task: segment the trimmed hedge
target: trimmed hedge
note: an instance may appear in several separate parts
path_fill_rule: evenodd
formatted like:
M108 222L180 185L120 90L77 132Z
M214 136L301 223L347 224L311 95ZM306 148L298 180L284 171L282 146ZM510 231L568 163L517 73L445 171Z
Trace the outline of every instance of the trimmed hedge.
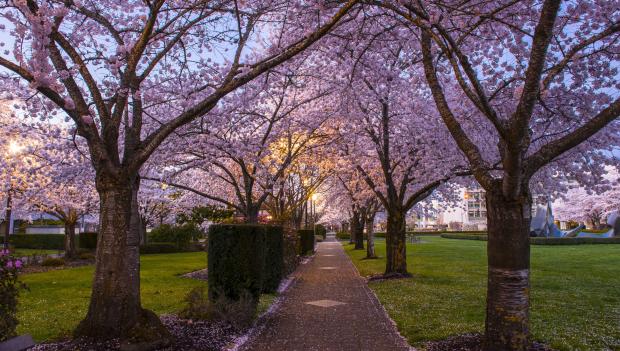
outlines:
M89 249L93 250L96 249L97 243L97 237L98 233L91 233L83 232L85 233L80 233L78 236L79 246L80 248Z
M17 248L36 249L59 250L64 250L65 234L18 234L16 235L10 235L10 244Z
M620 244L620 237L604 238L552 238L534 237L530 237L530 244L535 245L570 245L593 244Z
M151 231L148 235L150 241L157 242L175 243L180 248L185 248L189 246L191 241L204 237L204 235L198 226L191 224L187 224L174 226L167 224L162 224Z
M534 237L530 237L530 245L570 245L593 244L620 244L620 237L604 238L556 238ZM442 234L441 238L454 239L473 240L488 241L488 235L447 234Z
M314 231L310 229L302 229L298 231L298 234L300 238L300 255L306 255L310 252L311 255L314 251Z
M284 231L282 226L271 226L267 225L263 226L265 233L265 267L263 284L262 288L262 292L267 293L273 293L277 291L283 276L284 266L284 250L283 246L284 236Z
M327 230L324 225L320 224L317 224L315 227L317 237L318 236L322 236L323 239L326 239L327 234Z
M474 240L488 241L487 240L487 235L483 235L463 234L442 234L441 236L442 238L453 239Z
M349 240L350 238L350 233L345 231L338 231L336 234L336 239L339 240Z
M139 251L140 249L140 254L150 254L171 253L176 253L181 252L175 243L161 242L150 242L145 245L141 245Z
M409 231L411 232L406 232L406 236L440 236L444 233L442 232L433 232L413 231L414 232ZM375 232L374 235L375 238L385 238L386 236L386 232Z
M261 292L264 276L265 254L266 250L265 239L265 230L263 226L257 225L223 224L209 226L208 245L208 265L209 279L208 290L210 302L217 304L226 301L239 301L249 294L252 299L251 303L257 306Z

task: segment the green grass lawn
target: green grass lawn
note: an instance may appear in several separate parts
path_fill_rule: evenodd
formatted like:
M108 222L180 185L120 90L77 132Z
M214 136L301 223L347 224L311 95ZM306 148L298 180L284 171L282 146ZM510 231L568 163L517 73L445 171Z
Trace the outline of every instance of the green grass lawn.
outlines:
M620 245L579 245L575 246L532 246L531 299L531 328L534 339L543 341L560 350L620 350ZM422 237L423 243L407 245L408 268L415 278L370 283L370 287L374 290L403 335L415 346L420 346L424 341L441 339L457 334L483 331L486 287L486 242L467 240L454 240L435 237ZM385 259L363 260L366 252L353 250L353 246L347 244L345 248L362 275L382 273L385 267ZM385 257L385 242L379 240L376 245L378 255Z
M20 322L18 329L18 334L29 333L38 341L47 340L67 335L85 315L87 311L94 268L92 265L83 267L22 275L21 280L28 285L29 291L22 292L19 299L19 310L18 317ZM160 314L176 312L183 307L183 300L186 295L193 287L206 286L206 283L193 279L179 277L181 274L205 268L206 264L206 255L202 252L147 255L141 256L141 293L143 306Z

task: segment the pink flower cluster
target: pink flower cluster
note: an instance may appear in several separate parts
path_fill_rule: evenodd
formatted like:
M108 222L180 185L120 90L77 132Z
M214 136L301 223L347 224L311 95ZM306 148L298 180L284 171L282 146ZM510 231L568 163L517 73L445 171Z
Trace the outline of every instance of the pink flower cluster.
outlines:
M9 269L18 269L22 267L23 265L22 261L18 259L14 259L10 257L10 251L6 249L2 249L1 251L0 249L0 257L4 256L8 256L6 258L0 261L0 264Z

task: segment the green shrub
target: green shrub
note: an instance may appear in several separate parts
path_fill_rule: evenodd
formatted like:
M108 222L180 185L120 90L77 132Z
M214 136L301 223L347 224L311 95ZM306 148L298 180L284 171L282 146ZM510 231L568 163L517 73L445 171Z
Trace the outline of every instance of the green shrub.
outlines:
M95 259L95 255L92 253L88 252L84 252L79 254L79 259L84 260L93 260Z
M79 247L85 249L92 249L92 250L96 249L97 243L97 237L98 233L91 233L83 232L85 233L81 233L78 235L79 241Z
M261 293L264 275L265 253L265 228L259 225L223 224L209 226L208 244L209 300L216 305L233 305L237 302L241 302L243 296L249 296L255 312Z
M620 244L620 237L604 238L556 238L534 237L530 237L530 245L570 245L593 244ZM488 241L488 236L480 234L442 234L441 238L454 239L475 240Z
M338 231L336 234L336 239L339 240L348 240L352 237L350 237L350 233L346 231Z
M193 224L189 223L178 226L174 226L167 224L160 225L152 230L149 234L149 240L155 242L160 242L175 243L178 248L186 248L192 240L197 240L203 236L203 235L199 228Z
M209 318L210 312L210 306L205 287L196 287L191 290L190 291L185 298L186 306L178 315L182 318L196 320L205 320Z
M473 235L487 235L487 231L443 231L445 232L429 233L427 234L434 234L438 235L447 234L454 234ZM424 235L428 235L424 232L416 232L416 234Z
M324 239L326 239L327 234L327 230L324 225L320 224L317 224L315 227L315 233L317 236L321 236Z
M593 244L620 244L620 237L604 238L553 238L535 237L531 237L530 240L530 244L535 245L570 245Z
M50 267L55 267L64 265L65 263L64 259L60 258L46 258L41 262L41 266Z
M463 234L453 234L449 233L451 234L442 234L441 236L442 238L453 239L475 240L487 241L487 235L483 235Z
M249 328L252 324L258 312L258 304L256 298L249 292L247 290L243 290L237 300L232 300L221 294L213 301L209 300L208 311L208 315L214 319L223 321L231 325L238 330L243 330Z
M408 236L440 236L445 233L439 232L434 232L414 231L409 231L405 233ZM386 236L386 232L380 231L382 232L375 232L374 234L375 238L385 238ZM449 233L452 234L452 232ZM486 232L483 233L486 234Z
M19 322L17 315L17 308L19 292L25 287L18 279L18 271L22 264L21 260L14 257L10 256L8 250L0 249L0 343L14 336L16 328Z
M314 231L309 229L302 229L297 232L299 233L298 234L300 239L300 255L307 255L308 253L312 254L314 251Z
M36 249L59 250L64 250L65 235L61 234L20 234L16 235L10 235L10 242L14 247L19 248Z
M283 227L279 226L271 226L265 225L263 228L265 232L265 267L262 292L265 293L271 293L276 292L282 279L284 266L283 249L283 238L284 234Z
M171 253L175 253L180 252L178 247L177 247L176 243L160 242L150 242L140 246L140 254L148 254Z

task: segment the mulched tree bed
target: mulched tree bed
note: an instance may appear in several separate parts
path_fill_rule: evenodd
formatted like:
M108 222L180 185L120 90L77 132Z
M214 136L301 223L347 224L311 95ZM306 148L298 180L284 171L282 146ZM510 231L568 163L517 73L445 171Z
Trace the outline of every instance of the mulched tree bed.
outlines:
M196 351L200 350L211 351L216 351L223 350L234 343L236 338L240 336L243 331L238 330L228 324L221 322L184 320L172 315L161 316L161 320L168 329L175 339L175 342L167 347L159 349L159 351L174 351L181 350ZM114 339L103 343L95 343L84 340L75 340L62 342L41 344L29 350L38 351L89 351L120 350L121 346L118 339Z
M426 351L482 351L483 338L483 334L462 334L438 341L427 342L424 345ZM531 351L554 351L556 350L544 344L533 342L528 350Z

